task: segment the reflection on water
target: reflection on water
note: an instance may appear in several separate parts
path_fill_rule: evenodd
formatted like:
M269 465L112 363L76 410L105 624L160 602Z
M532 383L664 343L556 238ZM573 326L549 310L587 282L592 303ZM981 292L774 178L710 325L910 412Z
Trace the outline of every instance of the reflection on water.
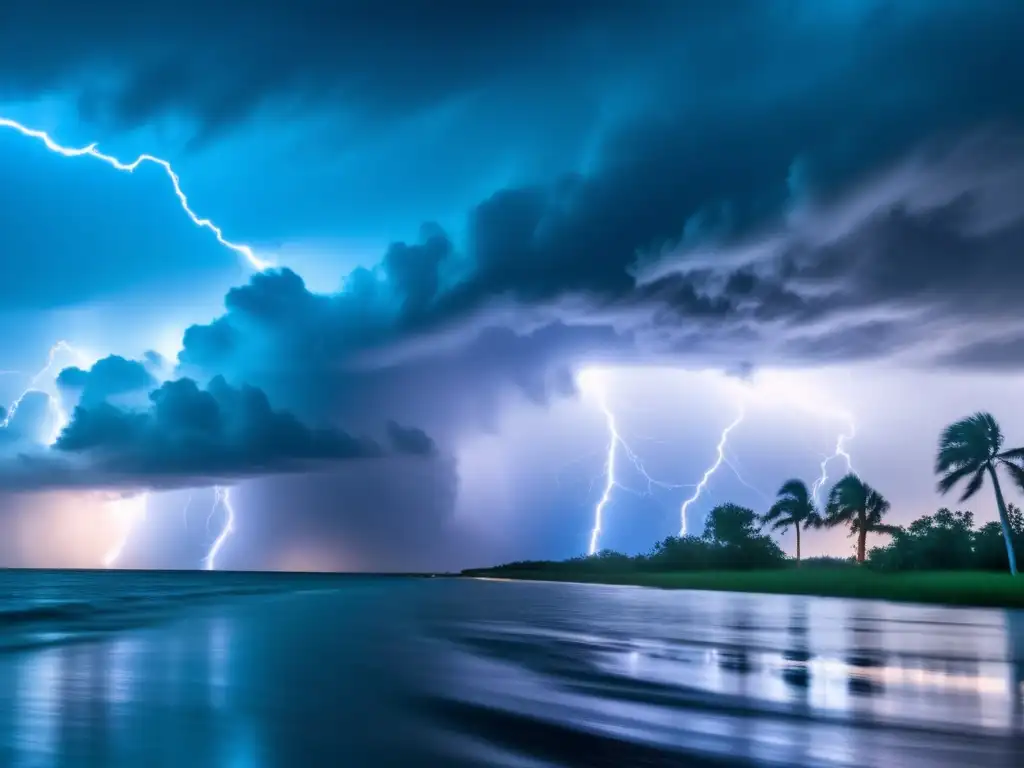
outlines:
M103 639L0 654L0 766L47 768L51 766L227 766L234 768L301 766L625 766L722 765L839 766L1019 766L1024 734L1024 622L1020 613L794 597L663 591L591 586L434 580L369 584L270 600L226 603L171 623L123 632Z
M8 655L0 666L3 677L15 679L12 688L1 680L0 729L8 741L0 749L0 765L21 768L50 766L183 765L182 752L198 737L217 735L210 743L244 756L245 760L217 759L209 765L259 766L244 730L234 723L238 713L215 714L223 705L225 681L221 667L226 656L222 622L210 621L207 632L187 635L162 633L130 634L101 642L51 646L35 651ZM203 693L212 706L191 711ZM167 752L165 758L153 758L158 752ZM209 648L202 648L204 633ZM183 647L183 640L190 641L191 647Z
M1024 631L1020 613L783 596L667 591L577 585L479 584L493 599L464 600L463 616L436 629L448 649L448 685L464 703L505 713L508 723L539 720L660 749L662 754L682 751L784 765L1018 765L1022 733L1021 678Z

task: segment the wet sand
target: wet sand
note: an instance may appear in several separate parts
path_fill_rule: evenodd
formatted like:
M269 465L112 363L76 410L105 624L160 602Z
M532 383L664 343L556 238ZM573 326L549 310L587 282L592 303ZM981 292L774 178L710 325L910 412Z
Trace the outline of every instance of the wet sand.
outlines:
M783 596L661 591L627 587L450 580L328 580L282 594L246 596L198 606L150 625L119 630L88 640L61 641L0 654L0 766L225 766L229 767L548 765L583 766L758 765L803 766L1017 766L1024 751L1024 712L1021 696L1024 624L1020 613Z

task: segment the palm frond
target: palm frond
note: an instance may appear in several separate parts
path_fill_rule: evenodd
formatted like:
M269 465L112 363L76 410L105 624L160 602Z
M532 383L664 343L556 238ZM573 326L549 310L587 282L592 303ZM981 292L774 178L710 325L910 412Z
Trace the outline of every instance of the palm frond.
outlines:
M903 528L899 526L884 524L873 526L872 531L878 533L885 533L891 535L896 536L904 532Z
M961 502L965 501L975 494L982 486L984 481L986 466L979 468L968 484L960 498Z
M978 467L972 464L961 466L956 469L951 470L940 479L937 485L938 490L943 496L964 479L978 471Z
M863 517L864 527L867 532L871 532L880 531L886 527L881 521L890 510L891 506L889 501L884 498L881 493L869 486L865 486L868 492L865 502Z
M817 529L823 527L824 523L824 517L816 510L812 510L810 514L804 519L803 524L806 529Z
M983 412L978 412L945 428L940 437L935 466L935 474L941 474L989 459L996 455L1002 446L1003 438L1000 427L991 414Z
M850 473L838 480L829 493L824 523L827 528L849 523L857 517L864 508L867 495L867 487L856 474Z
M1004 460L1000 461L1000 465L1007 470L1014 482L1021 491L1024 491L1024 468L1021 467L1009 461Z
M803 481L794 478L786 481L777 492L777 496L781 497L788 496L805 505L810 502L811 496L809 489Z

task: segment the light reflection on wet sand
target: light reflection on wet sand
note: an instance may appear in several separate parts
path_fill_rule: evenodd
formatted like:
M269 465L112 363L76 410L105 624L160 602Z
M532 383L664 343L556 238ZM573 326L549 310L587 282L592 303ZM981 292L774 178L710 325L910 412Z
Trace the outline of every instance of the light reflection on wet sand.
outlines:
M440 579L411 582L363 583L314 594L229 602L159 625L112 634L103 639L0 654L0 767L99 766L274 768L278 766L556 765L563 766L779 765L786 766L1017 766L1024 751L1024 709L1021 696L1024 620L1020 613L808 598Z
M455 637L451 678L486 683L458 686L464 699L478 706L503 710L511 717L553 719L568 727L632 740L668 751L696 750L705 755L790 765L1018 765L1022 748L1021 670L1024 659L1024 622L1019 612L955 609L863 601L703 592L676 592L600 586L544 584L480 585L492 598L462 601L476 613L440 632Z

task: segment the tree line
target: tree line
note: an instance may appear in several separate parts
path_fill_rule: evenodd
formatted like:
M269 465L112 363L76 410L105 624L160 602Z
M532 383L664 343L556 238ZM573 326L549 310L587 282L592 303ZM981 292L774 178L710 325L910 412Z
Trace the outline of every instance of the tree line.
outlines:
M958 513L959 517L944 509L934 518L921 518L908 528L886 524L884 518L890 510L890 504L882 495L852 472L840 479L831 490L824 510L818 510L805 484L799 480L789 480L780 488L777 501L760 520L775 530L794 528L796 536L796 560L801 560L801 529L849 527L851 536L856 536L856 561L863 564L866 559L866 541L869 533L887 533L893 536L894 549L905 548L932 525L966 531L973 530L973 517L968 513ZM947 427L941 434L935 464L939 492L944 495L959 485L964 486L959 500L964 503L980 490L987 479L991 481L999 517L999 526L1006 552L1006 562L1011 573L1016 574L1014 522L1011 515L1011 505L1006 505L999 479L999 470L1003 471L1019 489L1024 490L1024 448L1003 449L1004 440L1001 428L990 413L979 412ZM972 546L970 538L963 538L966 545ZM990 538L993 531L989 528L985 536Z
M1006 503L999 480L1002 473L1024 492L1024 448L1005 449L1002 431L991 414L981 412L948 426L941 434L935 461L938 491L943 495L961 486L960 502L970 500L989 480L994 494L999 520L975 530L972 512L942 509L902 527L885 522L891 506L884 496L853 472L841 478L830 488L825 505L820 509L804 481L792 478L782 485L772 506L763 516L737 504L720 504L709 512L701 536L670 536L656 543L650 552L632 557L609 550L560 562L523 561L500 567L505 570L669 570L752 569L782 567L793 562L766 531L795 531L796 565L801 563L802 536L812 529L845 527L856 541L854 558L812 558L806 565L864 565L881 570L964 569L1017 571L1015 551L1024 541L1024 515L1018 507ZM867 551L868 534L890 534L890 543Z

